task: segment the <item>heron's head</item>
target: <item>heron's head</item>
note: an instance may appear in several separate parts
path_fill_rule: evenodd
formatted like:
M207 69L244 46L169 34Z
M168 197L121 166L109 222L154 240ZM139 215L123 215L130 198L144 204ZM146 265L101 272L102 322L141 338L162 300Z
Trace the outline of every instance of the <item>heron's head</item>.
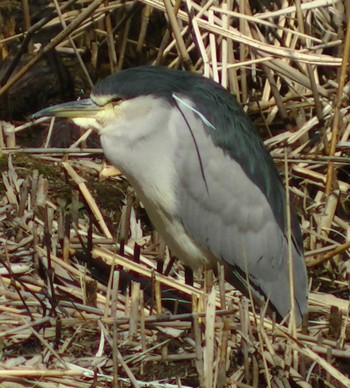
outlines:
M178 106L179 101L187 103L202 119L206 120L205 116L196 110L196 94L200 95L201 91L197 91L194 84L199 78L196 74L149 66L144 66L126 70L113 74L101 81L93 88L90 98L64 103L46 108L34 114L33 119L44 116L70 119L82 128L92 128L102 135L107 131L116 128L121 121L125 128L125 123L132 123L133 132L139 123L143 128L143 136L147 127L147 122L152 123L153 129L162 126L164 120L169 118L170 109ZM208 80L208 90L215 84Z

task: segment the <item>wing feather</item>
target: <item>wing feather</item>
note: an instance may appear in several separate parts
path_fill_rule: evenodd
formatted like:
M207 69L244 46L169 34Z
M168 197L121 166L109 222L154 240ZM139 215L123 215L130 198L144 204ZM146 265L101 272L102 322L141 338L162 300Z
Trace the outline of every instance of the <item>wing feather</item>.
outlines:
M235 159L226 149L217 144L213 148L213 129L209 129L201 119L188 109L181 107L182 115L186 115L186 125L190 125L195 139L190 141L185 125L181 130L181 142L177 147L177 168L181 173L178 188L180 200L179 215L184 226L193 239L201 244L217 258L231 267L231 276L234 284L235 267L241 275L248 274L250 283L258 294L269 298L272 304L283 317L290 309L289 279L285 211L285 203L283 185L274 166L268 163L260 169L256 167L261 161L261 157L246 147L247 152L245 155L240 145L241 158L252 164L259 174L265 174L267 182L275 189L273 200L278 203L278 213L271 203L271 199L254 180L252 175L243 168L239 160ZM293 256L295 277L296 299L302 313L306 307L307 284L303 256L297 243L293 247ZM260 143L253 131L250 138L244 141ZM244 127L237 124L231 131L241 133ZM262 158L271 158L262 147L258 152L266 155ZM194 152L194 140L199 153ZM216 131L220 130L215 122ZM203 172L199 172L202 164ZM281 220L276 219L277 213ZM235 132L234 137L239 136Z

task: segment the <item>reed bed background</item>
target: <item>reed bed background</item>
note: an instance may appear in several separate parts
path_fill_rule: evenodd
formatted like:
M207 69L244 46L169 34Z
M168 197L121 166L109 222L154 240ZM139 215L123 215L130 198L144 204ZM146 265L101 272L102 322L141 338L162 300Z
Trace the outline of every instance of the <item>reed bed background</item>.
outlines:
M348 62L350 45L349 2L333 0L299 1L213 1L171 0L118 1L100 0L23 2L3 0L0 4L0 109L2 182L0 186L0 335L1 343L0 376L1 386L80 387L227 387L350 387L349 265L350 261L350 146ZM210 272L190 286L185 283L185 271L181 264L172 260L167 249L149 224L134 194L118 171L106 164L97 139L64 122L28 121L27 116L48 105L88 94L94 82L115 71L143 64L154 64L200 72L217 81L234 93L254 121L284 178L290 199L300 217L304 238L305 256L310 282L309 315L298 330L290 321L279 323L255 309L249 301L225 283L221 270L217 279Z

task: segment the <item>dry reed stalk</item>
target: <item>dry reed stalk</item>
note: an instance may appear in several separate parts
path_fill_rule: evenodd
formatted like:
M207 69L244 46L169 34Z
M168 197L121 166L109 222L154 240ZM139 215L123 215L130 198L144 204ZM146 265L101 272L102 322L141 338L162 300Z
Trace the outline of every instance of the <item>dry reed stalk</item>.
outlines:
M186 294L191 295L195 295L199 298L204 293L200 290L192 287L178 282L174 279L170 278L158 273L154 273L154 271L144 267L143 265L137 264L126 258L110 252L106 250L101 248L95 247L92 252L93 256L102 258L104 260L108 263L111 263L114 259L116 264L120 265L129 270L134 271L139 274L148 277L150 280L154 276L159 282L165 285L176 289Z
M340 105L343 99L343 93L347 71L349 59L350 51L350 32L348 28L345 39L345 41L341 69L339 79L339 83L337 93L337 97L334 114L332 126L332 137L329 152L330 156L334 156L335 152L339 134L340 116ZM330 163L327 172L326 195L329 195L334 184L333 180L334 172L334 167L333 163Z
M204 384L205 387L208 388L215 386L214 381L213 369L214 365L214 355L215 335L214 330L216 303L216 292L215 287L213 287L209 292L208 298L205 307L205 313L206 313L204 325L205 325L204 334L205 345L203 351L203 362Z
M168 16L171 27L176 40L178 49L182 59L187 67L190 69L192 68L192 63L187 51L185 43L180 32L179 26L171 3L170 4L170 0L164 0L164 4L167 15Z
M111 13L108 11L106 11L105 20L107 39L108 50L110 65L110 69L111 73L114 73L117 69L118 60L117 59L117 55L114 43L113 30L112 26ZM108 8L109 2L109 0L104 0L104 5L107 9Z
M320 65L341 66L341 61L337 58L333 58L327 55L318 55L301 52L296 52L287 48L280 48L259 42L245 36L238 31L231 28L227 31L220 26L211 24L206 20L202 18L197 18L198 27L202 28L207 31L217 34L217 35L229 38L240 43L244 43L250 47L259 50L259 54L271 54L274 56L280 56L283 58L287 58L310 64ZM164 4L159 0L144 0L143 2L163 11L164 9ZM188 15L180 11L178 16L187 23L189 20ZM197 10L201 8L201 7L194 3L190 4ZM291 72L289 75L293 75Z
M72 178L79 188L80 191L92 212L101 228L107 238L112 238L112 235L109 230L104 220L101 212L94 199L88 189L83 179L76 172L68 162L62 162L63 167L64 167L71 178Z
M68 37L69 43L75 54L79 64L91 88L93 87L93 83L89 73L79 52L76 46L74 41L71 36L72 35L68 35ZM67 24L63 16L58 3L58 0L53 0L60 22L63 28L63 32L67 28Z
M70 370L30 370L32 369L27 370L23 369L20 370L16 369L11 370L0 370L0 378L4 378L27 377L39 377L37 378L53 377L78 376L83 377L85 373L84 371Z

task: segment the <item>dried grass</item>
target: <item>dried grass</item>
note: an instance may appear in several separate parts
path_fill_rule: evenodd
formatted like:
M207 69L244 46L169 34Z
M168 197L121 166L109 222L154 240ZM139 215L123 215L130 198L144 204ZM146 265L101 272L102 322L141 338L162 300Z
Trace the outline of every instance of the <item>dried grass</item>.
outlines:
M157 259L165 254L166 264L171 265L167 250L151 235L140 236L140 227L132 210L133 198L129 193L120 225L119 236L128 236L129 227L132 232L128 240L118 244L108 224L106 211L100 206L86 179L109 179L112 185L122 180L115 172L110 173L98 158L101 153L99 149L80 149L75 142L72 149L16 147L16 136L29 128L22 122L17 127L1 122L2 166L2 186L0 202L0 241L1 245L0 288L1 361L0 379L2 386L64 386L68 387L103 386L221 387L226 386L350 386L349 263L350 246L349 205L349 137L347 69L350 45L350 29L344 34L345 19L350 11L343 1L284 2L281 8L252 10L247 2L206 2L204 6L190 0L180 1L143 0L144 8L135 8L135 2L95 1L84 3L80 11L55 1L53 7L62 6L61 15L27 28L33 33L53 26L68 25L20 70L3 80L0 94L10 91L41 57L55 47L62 52L72 51L77 57L89 46L92 67L99 67L97 41L103 47L103 38L108 41L109 72L123 68L130 52L147 54L149 62L177 67L182 63L190 70L198 70L227 86L254 117L258 113L268 134L266 143L278 165L284 165L291 199L299 210L305 243L305 257L310 276L310 317L299 331L279 324L261 314L257 315L249 301L225 284L222 271L215 282L209 272L203 285L186 286L182 266L176 263L170 277L157 272ZM78 193L85 207L82 212L77 194L68 202L52 189L53 181L29 166L18 165L19 155L30 154L30 160L41 165L59 166L67 175L69 189ZM165 312L164 288L188 300L188 313ZM95 281L88 268L102 261L112 269L109 281ZM165 18L172 29L154 39L152 23ZM119 287L124 273L146 280L151 291L144 290L137 281L130 281L127 288ZM87 83L91 83L89 71L78 58ZM92 32L97 40L88 46L88 37ZM1 54L9 39L0 39ZM29 16L30 12L23 1L23 14ZM89 266L77 259L82 253ZM287 123L276 130L275 121Z

